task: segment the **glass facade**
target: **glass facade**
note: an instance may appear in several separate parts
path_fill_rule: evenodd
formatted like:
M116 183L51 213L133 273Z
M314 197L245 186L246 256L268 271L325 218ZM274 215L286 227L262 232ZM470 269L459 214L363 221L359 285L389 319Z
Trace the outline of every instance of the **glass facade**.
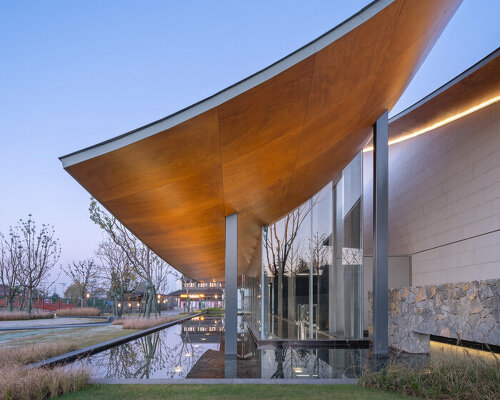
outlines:
M260 264L256 262L251 273L244 277L244 311L252 327L259 332L262 339L361 339L363 335L363 285L362 207L362 157L359 153L343 171L340 179L329 183L310 199L274 224L263 227L260 239Z

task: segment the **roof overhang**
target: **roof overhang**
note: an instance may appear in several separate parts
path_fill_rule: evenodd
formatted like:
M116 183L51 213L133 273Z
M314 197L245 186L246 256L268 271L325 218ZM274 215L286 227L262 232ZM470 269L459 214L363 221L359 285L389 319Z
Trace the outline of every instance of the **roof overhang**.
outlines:
M396 143L433 131L442 126L446 125L488 106L500 101L500 48L497 49L477 63L413 105L390 119L389 132L389 143Z
M267 68L232 86L171 116L89 148L61 157L64 168L105 207L155 252L184 274L198 280L224 280L224 217L235 212L239 214L238 232L239 274L244 273L256 258L256 248L261 227L276 220L305 201L329 181L360 151L370 138L372 124L387 109L392 108L461 2L457 0L378 0L324 35Z

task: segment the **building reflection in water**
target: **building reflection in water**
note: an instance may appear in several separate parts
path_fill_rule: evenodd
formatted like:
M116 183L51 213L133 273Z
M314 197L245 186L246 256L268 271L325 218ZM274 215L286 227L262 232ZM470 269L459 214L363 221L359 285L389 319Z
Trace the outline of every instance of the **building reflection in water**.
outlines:
M217 318L200 316L154 333L75 362L71 365L86 365L91 371L92 376L96 378L140 378L144 379L159 378L169 379L234 377L243 378L288 379L357 378L370 363L370 349L350 349L321 347L315 348L300 348L284 345L279 346L269 345L259 349L246 330L246 326L239 317L238 350L237 360L225 360L223 349L223 318ZM426 365L430 359L427 355L419 357L399 355L399 362L415 365Z
M118 346L76 362L88 366L94 378L164 378L179 379L185 377L203 354L208 350L219 350L221 336L223 329L218 329L222 324L222 319L206 319L202 317L194 317L196 318Z

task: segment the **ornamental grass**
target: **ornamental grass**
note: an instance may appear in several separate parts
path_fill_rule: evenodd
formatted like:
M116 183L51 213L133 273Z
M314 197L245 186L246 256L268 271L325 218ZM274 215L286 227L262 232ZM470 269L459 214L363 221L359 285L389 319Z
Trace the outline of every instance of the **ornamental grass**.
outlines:
M14 312L2 311L0 314L0 321L24 320L39 319L47 319L54 318L54 313L50 312L40 311L42 312L36 312L30 315L26 312L20 312L18 311Z
M156 317L144 318L124 318L118 319L112 322L112 324L117 325L122 325L123 329L143 330L168 323L177 320L182 316L177 315L175 316Z
M0 347L0 400L43 400L57 397L63 394L79 390L88 385L90 374L83 368L77 368L61 367L52 369L46 368L27 368L26 365L74 350L78 348L77 343L58 341L59 342L35 344L19 347Z
M25 365L41 361L45 359L76 350L78 348L78 344L74 342L60 341L55 342L34 344L18 347L0 347L0 367L16 364Z
M485 360L478 357L469 357L465 359L454 359L449 361L431 362L429 366L417 368L399 365L393 360L389 362L387 366L377 371L367 370L359 381L360 385L386 391L390 391L408 395L423 399L450 400L500 400L500 364L498 356L491 352L491 359Z
M76 317L91 316L99 316L101 315L101 311L97 308L92 307L80 308L75 308L77 307L70 309L61 309L56 312L57 317L63 317L72 316Z
M20 365L15 364L7 366L0 367L0 400L43 400L57 397L63 394L79 390L87 386L90 378L89 374L84 368L71 369L64 367L49 369L42 368L26 369Z

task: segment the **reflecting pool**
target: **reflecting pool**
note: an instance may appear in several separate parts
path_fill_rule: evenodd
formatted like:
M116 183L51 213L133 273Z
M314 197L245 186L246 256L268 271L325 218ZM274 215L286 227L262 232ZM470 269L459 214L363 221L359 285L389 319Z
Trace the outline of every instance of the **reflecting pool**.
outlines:
M219 350L221 335L223 330L221 318L214 318L196 317L192 319L129 342L122 344L86 358L75 362L74 364L82 364L88 367L93 377L98 378L161 378L180 379L185 377L203 354L208 350Z
M223 318L199 316L162 330L77 361L71 365L86 365L94 378L138 378L149 379L154 378L173 379L196 378L224 378L228 371L224 353L224 339ZM263 348L258 348L247 331L244 323L239 317L238 348L238 359L231 363L233 369L231 377L246 378L281 379L300 379L353 378L359 377L370 361L370 349L334 349L326 347L312 348L300 348L283 345L279 346L269 345ZM406 359L402 357L400 362L424 365L430 360L428 356L411 356Z

